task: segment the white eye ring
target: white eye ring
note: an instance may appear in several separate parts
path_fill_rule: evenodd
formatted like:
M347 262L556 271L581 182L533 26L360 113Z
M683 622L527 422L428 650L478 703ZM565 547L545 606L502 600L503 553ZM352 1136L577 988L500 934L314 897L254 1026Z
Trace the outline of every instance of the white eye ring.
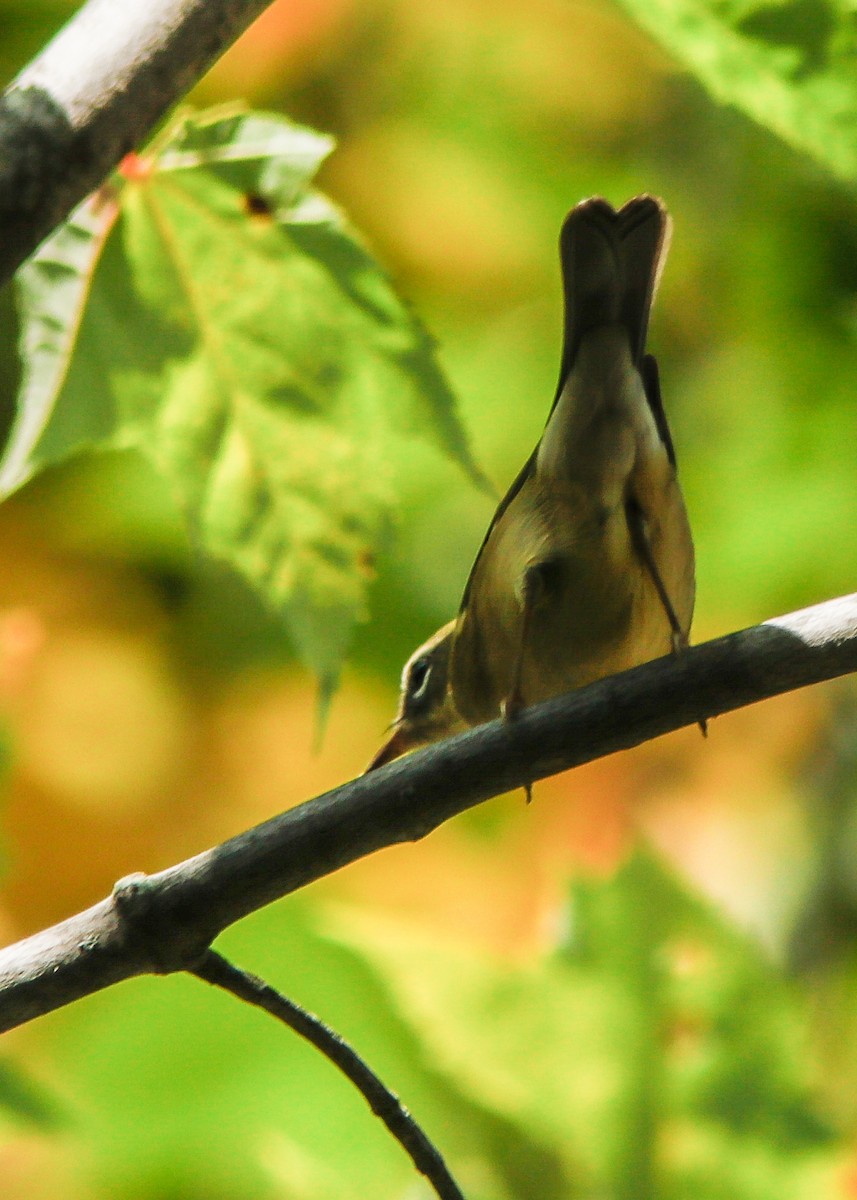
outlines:
M432 669L431 663L424 659L420 659L412 664L408 680L408 689L411 700L419 700L425 692L431 675Z

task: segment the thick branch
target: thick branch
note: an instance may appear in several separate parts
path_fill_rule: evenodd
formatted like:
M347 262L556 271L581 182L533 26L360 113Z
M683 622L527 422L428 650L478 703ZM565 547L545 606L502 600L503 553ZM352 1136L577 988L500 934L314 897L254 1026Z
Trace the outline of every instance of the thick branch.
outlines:
M157 123L271 1L265 0L98 0L90 0L0 97L0 284L5 283L21 263L90 191L98 187L126 153L139 146Z
M781 693L857 670L857 593L692 648L678 656L661 659L526 710L511 723L496 721L414 754L290 810L183 863L152 876L134 876L117 884L111 899L0 952L0 1030L7 1029L123 979L143 973L195 968L212 939L227 926L262 906L365 855L390 844L422 838L448 818L492 796L671 731Z

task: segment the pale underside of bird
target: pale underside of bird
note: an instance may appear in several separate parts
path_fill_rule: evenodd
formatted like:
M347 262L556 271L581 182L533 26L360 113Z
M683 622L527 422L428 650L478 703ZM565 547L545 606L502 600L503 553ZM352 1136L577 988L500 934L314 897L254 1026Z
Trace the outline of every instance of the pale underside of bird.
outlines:
M458 615L413 654L404 668L399 708L389 736L367 769L373 769L414 748L503 715L511 719L522 708L686 646L695 598L693 542L675 468L675 454L661 399L656 362L645 350L649 312L667 250L670 224L666 209L657 198L644 194L615 211L602 197L583 201L568 214L559 237L565 305L564 338L559 383L542 437L497 509L469 574Z

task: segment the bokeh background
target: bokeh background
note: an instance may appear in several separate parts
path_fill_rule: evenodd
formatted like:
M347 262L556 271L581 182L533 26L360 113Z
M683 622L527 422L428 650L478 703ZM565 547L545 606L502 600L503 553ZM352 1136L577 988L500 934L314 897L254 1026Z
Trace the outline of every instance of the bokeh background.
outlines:
M857 206L853 192L734 110L718 106L609 0L363 0L278 0L192 94L199 105L240 98L335 134L338 142L319 183L344 209L435 336L478 462L502 493L538 436L555 386L561 338L557 230L573 202L599 192L617 204L643 190L663 196L674 218L673 242L651 327L698 553L697 641L851 590L857 570L855 443L857 340ZM473 1197L592 1196L562 1161L562 1125L527 1113L527 1053L509 1077L490 1071L498 1041L471 1042L484 1070L475 1080L445 1038L479 963L496 999L515 980L516 1038L550 1060L554 1044L533 980L568 934L570 881L607 882L641 843L653 849L798 992L806 1061L836 1136L835 1168L810 1184L757 1179L740 1195L853 1195L856 1052L851 1043L857 846L855 692L849 680L796 693L714 721L707 742L691 729L539 785L529 810L520 795L501 798L455 821L422 844L387 850L250 919L223 940L235 956L348 1033L437 1136ZM376 748L395 705L399 670L409 651L452 614L494 503L430 447L414 444L400 468L404 498L395 540L378 564L370 622L360 628L321 737L314 681L293 659L281 631L246 588L222 569L192 563L180 523L156 477L128 454L81 458L42 476L0 508L0 699L9 752L3 792L0 934L12 941L101 898L121 874L163 867L358 773ZM396 1149L328 1066L272 1027L187 979L145 980L124 985L7 1036L8 1089L21 1088L0 1133L0 1189L10 1199L423 1196ZM9 80L76 6L44 0L1 0L0 70ZM602 1195L672 1195L641 1183L637 1191L602 1181ZM568 1100L591 1104L593 1082Z

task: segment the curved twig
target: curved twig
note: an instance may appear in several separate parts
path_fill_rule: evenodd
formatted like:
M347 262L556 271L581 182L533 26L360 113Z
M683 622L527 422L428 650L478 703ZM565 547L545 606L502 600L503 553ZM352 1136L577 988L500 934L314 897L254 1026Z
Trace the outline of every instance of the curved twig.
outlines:
M410 1157L418 1171L430 1182L440 1200L465 1200L440 1153L396 1095L387 1087L349 1043L317 1017L257 977L237 967L215 951L209 950L198 965L191 970L192 974L271 1014L313 1045L361 1092L373 1113L378 1116Z

